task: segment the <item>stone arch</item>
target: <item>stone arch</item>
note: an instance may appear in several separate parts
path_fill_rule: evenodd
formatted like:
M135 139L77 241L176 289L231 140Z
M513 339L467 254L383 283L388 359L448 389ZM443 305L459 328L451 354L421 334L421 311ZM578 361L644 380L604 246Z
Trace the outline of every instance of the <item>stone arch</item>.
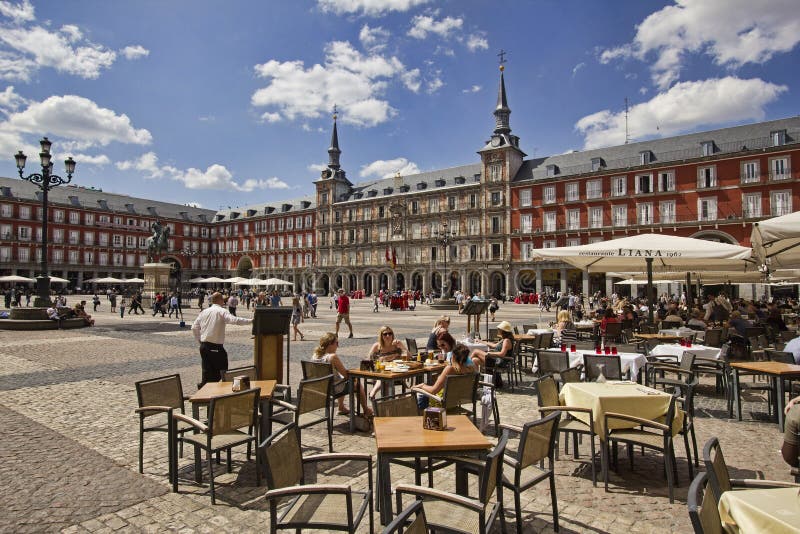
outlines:
M248 256L244 256L239 259L237 265L236 272L236 276L244 278L250 278L253 276L254 264L252 259Z
M414 271L411 276L410 288L415 291L417 290L422 291L423 287L423 283L424 277L422 273L418 271Z
M729 233L716 229L710 229L708 230L702 230L691 235L692 238L700 239L738 245L741 243Z
M536 291L536 271L531 269L522 269L517 275L516 282L516 286L521 292L531 293Z
M473 271L469 273L468 280L468 286L466 289L469 294L473 295L482 292L481 283L481 275L478 271Z
M494 271L489 274L488 286L489 284L488 293L484 295L485 297L492 296L499 298L501 294L505 292L506 282L506 277L505 273L498 271Z

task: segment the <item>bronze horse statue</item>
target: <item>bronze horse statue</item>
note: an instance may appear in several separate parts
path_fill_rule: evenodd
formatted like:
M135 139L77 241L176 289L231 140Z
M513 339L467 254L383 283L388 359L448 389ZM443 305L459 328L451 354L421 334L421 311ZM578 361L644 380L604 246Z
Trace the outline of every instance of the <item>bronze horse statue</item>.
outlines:
M150 227L153 233L152 236L146 239L146 244L148 252L148 261L153 262L156 255L168 250L168 240L170 233L169 227L161 225L159 221L157 221Z

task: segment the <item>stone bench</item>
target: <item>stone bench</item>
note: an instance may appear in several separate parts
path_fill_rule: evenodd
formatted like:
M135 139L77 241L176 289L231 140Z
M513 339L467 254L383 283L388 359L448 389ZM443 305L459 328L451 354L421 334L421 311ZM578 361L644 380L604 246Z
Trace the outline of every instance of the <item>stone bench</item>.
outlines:
M0 330L15 330L22 331L45 330L51 330L58 329L59 325L58 321L48 319L44 320L22 320L0 319ZM88 326L83 318L70 318L61 321L61 329L67 329L82 328Z

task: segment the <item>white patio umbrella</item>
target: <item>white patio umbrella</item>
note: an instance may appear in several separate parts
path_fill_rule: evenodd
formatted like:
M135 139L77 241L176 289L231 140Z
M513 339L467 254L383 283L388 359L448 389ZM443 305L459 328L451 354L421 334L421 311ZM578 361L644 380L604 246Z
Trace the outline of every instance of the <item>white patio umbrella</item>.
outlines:
M54 276L51 276L50 278L50 282L53 283L53 282L58 283L69 283L69 280L62 278Z
M637 269L641 272L647 272L648 282L647 296L649 304L652 304L652 277L654 271L669 272L692 270L746 270L749 261L753 270L751 258L752 250L746 247L691 238L651 233L632 236L579 246L538 249L532 251L533 259L558 259L590 272L627 271ZM650 321L652 322L653 305L649 305Z
M240 277L230 277L232 278L223 279L223 282L226 283L237 284L243 281L246 281L247 279Z
M771 269L780 268L795 268L800 267L800 211L761 221L753 224L751 235L751 242L756 256L760 263L769 265Z
M249 286L256 286L260 285L265 281L258 278L252 278L248 279L245 279L241 281L236 283L236 285Z
M268 278L266 281L266 285L293 285L293 282L286 281L278 278Z
M145 280L141 278L135 277L134 278L126 279L124 281L125 283L136 284L144 284Z
M0 277L0 282L24 283L28 283L35 282L35 279L31 278L24 277L16 275L8 275Z
M124 280L112 277L103 277L105 278L100 278L94 279L93 283L104 284L119 284L124 283Z
M222 279L217 277L208 277L210 278L205 278L200 280L198 283L206 284L207 283L225 283L225 280Z
M204 278L202 277L196 277L189 280L189 283L202 283L204 280Z

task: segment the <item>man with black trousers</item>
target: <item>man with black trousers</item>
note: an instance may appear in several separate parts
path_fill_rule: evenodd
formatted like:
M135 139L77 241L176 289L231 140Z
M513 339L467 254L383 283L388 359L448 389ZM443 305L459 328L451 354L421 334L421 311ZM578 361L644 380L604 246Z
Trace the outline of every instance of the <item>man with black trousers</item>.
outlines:
M210 299L210 306L201 312L193 323L192 328L193 335L200 345L200 352L202 363L202 379L198 389L208 382L220 381L223 371L228 370L228 360L227 353L224 348L225 326L229 324L243 325L252 323L252 318L247 318L234 316L224 307L225 299L221 293L215 292Z

